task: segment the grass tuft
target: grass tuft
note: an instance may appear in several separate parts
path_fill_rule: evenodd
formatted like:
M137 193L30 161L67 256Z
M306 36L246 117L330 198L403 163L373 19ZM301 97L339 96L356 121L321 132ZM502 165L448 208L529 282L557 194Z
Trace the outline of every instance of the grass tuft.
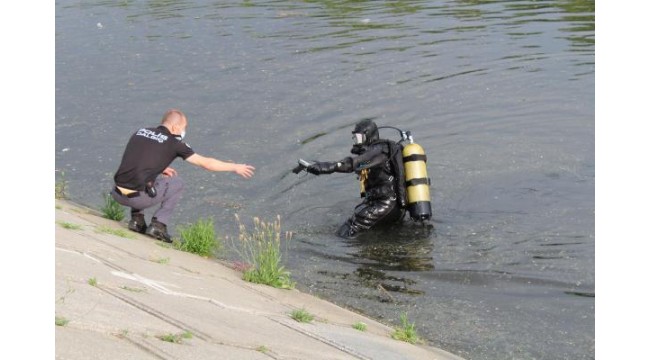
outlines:
M168 264L170 262L170 258L168 257L164 257L166 258L159 258L150 260L152 261L161 264Z
M89 285L93 286L97 286L97 280L94 276L93 278L88 279L88 281L87 281Z
M216 238L213 221L212 219L200 219L195 223L178 227L181 240L180 242L175 242L175 247L179 250L197 254L206 257L219 256L223 250L223 243Z
M124 209L110 194L106 193L104 196L104 206L100 209L103 213L103 217L107 218L112 220L119 221L123 220L125 216Z
M414 344L421 342L420 338L417 334L415 327L415 323L410 323L406 313L402 313L400 316L402 327L396 328L392 335L392 338L397 340L404 341L409 343Z
M70 321L63 317L59 317L55 316L55 325L58 326L66 326L69 322Z
M290 272L286 271L282 263L282 253L281 249L282 237L280 216L278 215L276 221L272 222L265 222L256 217L253 219L254 225L253 231L249 232L245 225L241 223L239 217L235 215L239 225L240 234L239 235L240 246L235 246L238 250L240 255L243 259L245 264L251 264L244 270L243 277L244 280L254 283L263 284L278 288L288 289L293 288L295 284L290 277ZM285 246L291 239L292 233L287 231L284 235Z
M131 239L135 239L136 235L133 233L123 229L117 229L105 226L98 226L95 231L99 233L105 233L110 234L121 237Z
M67 222L57 222L60 226L66 229L74 230L78 230L82 228L82 226L80 225Z
M314 315L313 315L306 311L306 309L302 308L303 309L298 309L291 312L290 316L295 320L299 322L308 323L309 323L314 319Z
M60 179L55 182L55 199L66 199L67 195L66 194L67 181L65 179L65 174L62 170L60 173Z
M366 331L368 325L362 322L358 322L354 324L351 326L355 329L363 332Z
M179 334L173 334L171 333L157 336L160 340L168 342L175 343L179 344L183 342L183 339L190 339L194 336L191 332L187 331L184 332Z

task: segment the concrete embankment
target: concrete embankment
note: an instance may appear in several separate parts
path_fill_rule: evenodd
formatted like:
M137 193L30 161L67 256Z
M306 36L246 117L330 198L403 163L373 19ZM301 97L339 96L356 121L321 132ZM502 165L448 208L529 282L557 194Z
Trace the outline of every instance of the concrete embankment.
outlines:
M162 246L162 242L128 231L124 224L102 218L97 212L65 200L57 200L55 240L55 296L56 327L55 351L57 359L326 359L427 359L454 360L460 358L445 351L422 344L415 345L391 339L392 328L373 320L297 290L283 290L242 281L240 272L216 261ZM302 323L291 319L290 312L302 309L316 316L312 323ZM110 229L126 230L130 238L113 235ZM359 321L368 325L365 331L356 330L351 326Z

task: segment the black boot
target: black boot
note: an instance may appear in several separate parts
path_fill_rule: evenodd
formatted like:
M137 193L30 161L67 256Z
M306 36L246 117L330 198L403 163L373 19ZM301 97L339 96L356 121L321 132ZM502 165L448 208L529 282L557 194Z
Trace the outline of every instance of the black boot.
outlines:
M348 220L348 221L341 225L337 232L337 235L342 238L349 239L354 239L358 237L361 232L359 228L353 224Z
M128 224L128 226L129 230L143 234L144 234L147 228L147 223L146 225L144 214L140 213L132 213L131 215L131 219Z
M167 243L172 243L172 240L170 236L167 232L167 228L165 224L160 222L154 217L151 222L150 226L146 230L146 234L157 239Z

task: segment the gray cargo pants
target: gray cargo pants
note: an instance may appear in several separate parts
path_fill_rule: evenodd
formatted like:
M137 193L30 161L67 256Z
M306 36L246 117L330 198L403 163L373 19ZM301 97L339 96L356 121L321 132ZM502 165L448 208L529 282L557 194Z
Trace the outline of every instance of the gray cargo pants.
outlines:
M184 184L182 180L179 176L166 177L161 175L156 180L154 185L157 191L156 196L152 198L144 191L139 191L137 196L133 197L128 197L117 192L115 188L111 191L111 196L120 204L124 206L131 207L131 213L142 213L144 209L160 204L160 208L157 209L153 215L160 222L167 225L172 215L174 209L181 198L184 188Z

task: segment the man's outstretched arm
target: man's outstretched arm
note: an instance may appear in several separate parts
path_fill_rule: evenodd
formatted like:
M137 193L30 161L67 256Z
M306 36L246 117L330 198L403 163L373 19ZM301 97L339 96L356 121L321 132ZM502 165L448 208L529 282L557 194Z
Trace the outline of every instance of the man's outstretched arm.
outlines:
M195 153L187 158L186 160L192 164L200 167L209 171L229 172L233 172L245 178L251 178L254 174L255 168L251 165L228 162L226 162L213 158L200 155Z

